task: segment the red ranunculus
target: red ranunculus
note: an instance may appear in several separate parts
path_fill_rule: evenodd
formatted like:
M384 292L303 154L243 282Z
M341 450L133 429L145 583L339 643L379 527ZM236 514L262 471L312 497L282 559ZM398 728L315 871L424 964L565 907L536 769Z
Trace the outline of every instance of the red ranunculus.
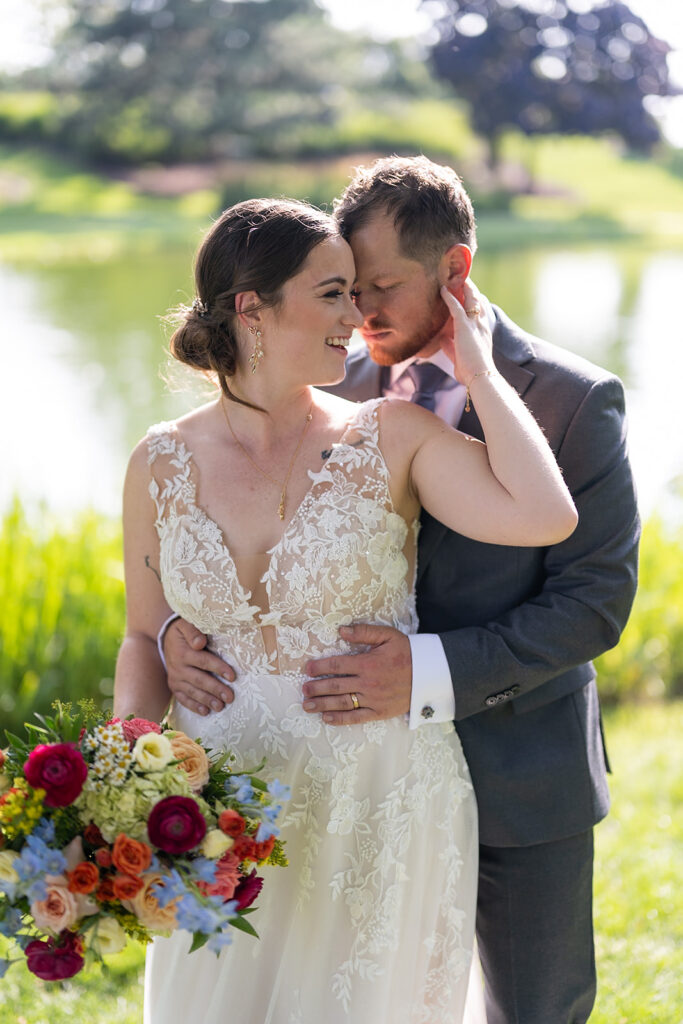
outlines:
M158 802L152 809L147 824L148 833L151 843L159 849L171 854L182 854L196 847L204 837L207 827L196 801L189 797L179 796L169 796Z
M260 893L263 885L263 879L256 874L255 868L251 873L242 880L236 888L232 898L236 900L238 904L237 909L242 910L250 906L256 899Z
M58 743L38 746L32 751L24 765L24 772L27 780L34 789L43 789L46 793L45 802L48 806L61 807L71 805L80 794L88 772L87 765L80 752L74 744L66 743Z
M141 718L133 718L126 721L121 722L121 724L125 738L132 747L140 736L152 732L160 734L162 730L157 723Z
M64 929L57 938L50 937L46 940L35 940L29 943L25 950L28 969L36 976L46 981L64 980L74 976L82 969L84 962L82 941L79 935Z

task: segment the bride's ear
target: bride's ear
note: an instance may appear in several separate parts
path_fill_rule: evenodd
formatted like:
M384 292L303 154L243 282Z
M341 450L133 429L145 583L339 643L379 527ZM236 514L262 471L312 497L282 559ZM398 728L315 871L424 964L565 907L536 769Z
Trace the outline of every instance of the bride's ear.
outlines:
M239 292L235 295L235 308L239 322L248 330L251 329L259 328L261 324L261 301L258 292L254 290Z

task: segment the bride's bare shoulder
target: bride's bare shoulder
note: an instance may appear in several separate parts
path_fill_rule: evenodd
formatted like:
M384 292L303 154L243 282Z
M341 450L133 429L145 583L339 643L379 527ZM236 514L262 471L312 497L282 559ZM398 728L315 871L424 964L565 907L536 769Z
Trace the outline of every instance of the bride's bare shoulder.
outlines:
M314 393L314 400L317 407L323 412L329 425L342 427L351 420L359 408L359 404L315 388Z

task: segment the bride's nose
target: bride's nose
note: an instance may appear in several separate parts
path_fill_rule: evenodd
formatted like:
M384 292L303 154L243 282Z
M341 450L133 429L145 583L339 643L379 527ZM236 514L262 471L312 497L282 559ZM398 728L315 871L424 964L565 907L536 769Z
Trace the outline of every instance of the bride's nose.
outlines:
M342 318L344 324L354 327L354 328L362 326L364 319L362 314L352 299L348 296L347 301L347 307Z

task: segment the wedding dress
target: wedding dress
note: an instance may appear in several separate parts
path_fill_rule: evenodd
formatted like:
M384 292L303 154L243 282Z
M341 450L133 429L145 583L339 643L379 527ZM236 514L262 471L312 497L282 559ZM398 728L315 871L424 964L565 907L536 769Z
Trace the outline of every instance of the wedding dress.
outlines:
M154 941L146 961L145 1024L459 1024L463 1021L473 944L477 875L477 811L467 768L453 724L427 724L410 731L404 718L333 728L301 708L305 660L346 650L337 628L353 621L386 624L408 633L417 631L414 590L417 523L409 525L393 510L377 424L381 399L358 406L340 443L333 447L277 545L270 551L260 607L240 582L235 562L218 527L196 503L198 471L174 424L161 424L149 430L150 493L156 505L162 582L169 605L211 637L211 646L236 668L235 700L222 711L203 718L176 704L171 713L172 725L217 750L231 750L238 770L255 766L266 756L266 774L292 787L280 824L290 867L263 868L266 883L251 921L260 935L258 940L238 932L220 956L203 949L188 955L190 936L182 930Z

